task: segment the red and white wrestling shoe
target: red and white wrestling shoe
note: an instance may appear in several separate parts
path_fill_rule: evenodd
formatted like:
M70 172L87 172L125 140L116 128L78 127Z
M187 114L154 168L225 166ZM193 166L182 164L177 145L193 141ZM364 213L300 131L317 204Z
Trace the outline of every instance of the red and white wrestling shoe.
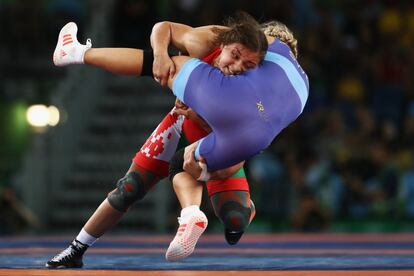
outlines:
M205 215L201 210L197 210L186 216L178 218L179 223L179 227L176 235L173 240L170 244L168 249L166 253L166 260L171 261L176 261L187 257L193 253L196 244L199 238L203 233L207 227L208 223L207 217Z
M73 22L69 22L62 28L59 34L58 40L53 56L53 61L56 66L65 66L69 64L83 64L84 55L86 50L90 49L92 45L90 39L87 39L86 45L80 44L77 39L77 33L78 29L76 24Z

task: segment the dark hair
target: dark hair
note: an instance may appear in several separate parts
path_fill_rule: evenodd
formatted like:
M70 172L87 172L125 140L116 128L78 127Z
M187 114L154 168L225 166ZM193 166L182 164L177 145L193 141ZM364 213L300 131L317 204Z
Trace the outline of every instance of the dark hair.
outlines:
M267 39L263 32L259 23L251 16L245 12L239 12L236 13L234 17L230 17L227 19L225 25L230 28L226 30L215 28L213 30L217 35L213 45L219 45L221 44L226 45L234 43L239 43L252 51L260 53L261 59L263 59L266 53L268 45Z

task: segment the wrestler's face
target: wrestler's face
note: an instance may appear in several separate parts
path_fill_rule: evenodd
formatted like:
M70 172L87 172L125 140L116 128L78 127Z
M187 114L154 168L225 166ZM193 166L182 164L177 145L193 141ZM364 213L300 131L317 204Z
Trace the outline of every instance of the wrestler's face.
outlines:
M249 49L238 43L234 43L227 45L221 45L222 52L216 59L213 65L217 67L226 75L232 75L241 73L247 70L255 68L260 62L260 54Z

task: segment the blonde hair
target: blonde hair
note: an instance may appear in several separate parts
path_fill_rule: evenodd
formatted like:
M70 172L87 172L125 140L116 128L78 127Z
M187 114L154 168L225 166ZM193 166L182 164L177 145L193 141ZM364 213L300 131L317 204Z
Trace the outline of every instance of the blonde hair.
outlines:
M280 22L276 21L269 21L271 22L264 23L261 25L262 31L263 31L265 35L277 38L288 45L296 58L298 57L297 41L294 36L290 29L284 24Z

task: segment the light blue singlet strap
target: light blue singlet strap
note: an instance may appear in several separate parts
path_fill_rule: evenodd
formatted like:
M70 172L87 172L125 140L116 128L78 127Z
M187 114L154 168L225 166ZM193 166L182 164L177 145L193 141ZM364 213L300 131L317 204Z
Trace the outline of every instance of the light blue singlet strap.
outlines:
M189 78L192 71L199 65L203 63L200 59L193 58L184 63L184 64L181 68L176 77L173 83L173 92L175 96L179 98L179 100L180 100L185 103L184 98L185 89Z
M197 161L200 155L200 148L202 141L206 138L205 137L201 138L199 141L198 139L198 142L194 155L195 158Z
M308 90L306 85L303 79L294 64L290 60L283 56L279 54L272 52L267 52L265 59L267 61L273 62L282 68L285 72L288 78L298 95L300 99L301 103L301 112L302 112L308 97Z

